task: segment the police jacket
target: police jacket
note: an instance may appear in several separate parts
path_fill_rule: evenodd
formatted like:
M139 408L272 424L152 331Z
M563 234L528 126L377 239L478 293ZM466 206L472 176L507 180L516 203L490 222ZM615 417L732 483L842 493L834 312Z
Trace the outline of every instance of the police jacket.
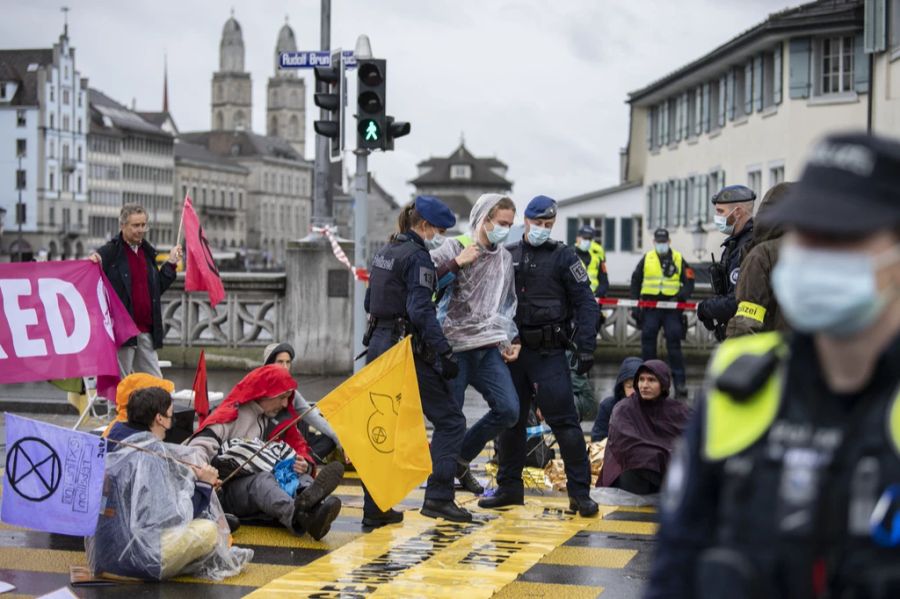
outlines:
M589 250L585 252L577 248L573 248L576 254L585 266L589 277L590 285L592 291L596 297L606 297L610 286L605 259L605 252L603 246L596 241L592 241Z
M150 294L152 317L152 336L154 349L162 347L164 334L161 312L161 294L168 289L177 276L175 266L167 261L161 267L157 267L156 261L157 251L144 239L141 246L147 263L148 285ZM131 298L131 276L126 251L131 251L120 233L97 250L101 258L101 265L106 276L129 313L133 316L133 308ZM136 346L136 337L127 341L125 345Z
M434 265L421 237L412 230L396 236L376 253L372 261L369 284L365 299L365 310L380 321L388 321L402 318L409 321L415 334L439 355L449 352L451 348L437 320L435 306L432 299L436 288L436 275Z
M723 252L718 267L724 274L726 286L726 295L717 295L704 301L705 310L718 322L725 323L734 316L737 309L737 302L734 297L735 289L740 272L741 262L746 255L753 240L753 219L750 219L740 232L727 238L722 244Z
M880 497L892 499L886 518L893 519L900 499L895 487L900 478L900 349L900 336L882 353L867 386L857 393L837 395L826 386L811 336L798 335L786 344L777 332L725 340L710 364L710 379L716 382L707 390L672 461L663 493L659 541L646 599L741 597L751 599L804 599L816 597L900 598L900 538L892 541L882 525L870 526L870 518L883 523L875 507Z
M728 323L726 333L727 337L736 337L742 335L771 331L785 331L789 328L781 313L770 282L770 277L778 256L779 239L773 239L756 244L740 265L740 273L735 291L735 299L737 303L737 310L734 317Z
M695 278L693 270L687 262L681 257L680 271L674 259L675 253L672 249L665 256L659 256L654 249L644 255L633 272L630 285L630 294L632 299L660 300L673 301L687 301L693 293L695 282ZM668 278L677 274L680 282L680 290L669 298L659 294L650 295L641 293L644 283L647 259L651 252L660 264L662 277Z
M582 262L568 246L555 240L549 240L537 247L530 245L523 239L507 247L513 258L518 305L515 320L520 333L525 329L532 329L550 325L574 326L576 332L574 339L579 353L591 353L595 350L600 311L589 285L588 275Z

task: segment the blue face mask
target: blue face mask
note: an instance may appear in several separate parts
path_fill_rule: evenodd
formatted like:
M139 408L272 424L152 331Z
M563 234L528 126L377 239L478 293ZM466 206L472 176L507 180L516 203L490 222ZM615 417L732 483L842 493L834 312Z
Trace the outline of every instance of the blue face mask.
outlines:
M590 250L591 244L591 240L587 239L580 241L577 246L579 250L583 252L587 252Z
M551 230L550 228L545 228L532 224L531 223L527 236L528 243L533 246L539 246L546 242L550 238Z
M490 231L486 231L486 235L490 243L495 244L499 244L506 240L510 231L510 227L504 226L494 223L493 227Z
M667 243L656 243L655 245L655 249L658 254L663 255L668 253L669 251L669 244Z
M430 239L423 239L426 248L430 251L436 249L442 245L445 241L445 237L439 233L436 233L434 237Z
M876 277L879 268L900 258L900 245L876 258L864 252L823 250L806 248L786 242L781 248L777 264L772 273L773 289L780 308L791 325L799 331L807 333L823 333L838 337L853 335L869 327L881 313L889 300L877 290Z
M733 214L734 210L733 210L727 215L714 215L714 223L720 232L726 235L732 235L734 231L734 224L728 225L727 221L729 217Z

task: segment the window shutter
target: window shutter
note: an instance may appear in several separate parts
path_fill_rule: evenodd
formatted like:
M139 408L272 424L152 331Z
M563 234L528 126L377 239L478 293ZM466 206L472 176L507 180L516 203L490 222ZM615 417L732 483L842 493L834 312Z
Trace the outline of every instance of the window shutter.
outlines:
M773 93L774 95L774 103L777 105L782 102L782 88L783 84L782 61L782 44L779 42L774 51L774 75L773 79L774 83Z
M681 131L682 139L686 139L689 137L688 122L689 124L688 112L690 105L689 106L688 93L686 92L681 95L682 110Z
M654 130L653 132L654 125L653 112L654 108L650 107L647 110L647 136L646 134L648 148L651 150L653 149L653 138Z
M579 222L577 218L567 218L567 242L570 246L574 244L577 233L579 226Z
M694 135L699 136L702 132L702 87L698 87L692 92L695 96L695 118Z
M733 121L735 117L735 76L733 68L728 70L726 77L726 95L727 117L729 121Z
M753 79L753 60L748 60L744 66L744 114L749 115L753 113Z
M864 49L865 53L883 52L886 48L886 24L887 16L885 0L865 0L864 17ZM900 6L895 5L898 11Z
M721 77L718 82L719 89L718 100L718 106L717 123L719 127L724 127L726 120L726 115L725 111L726 103L726 77Z
M661 130L659 142L660 146L666 146L668 143L668 106L665 101L659 106L660 116Z
M702 131L708 133L710 129L710 83L704 83L703 88L702 125Z
M634 224L632 217L622 217L620 221L621 225L621 232L620 251L625 252L630 252L634 250L634 244L633 240L634 234L633 228ZM604 248L609 252L614 250Z
M755 108L757 112L761 111L763 107L763 59L762 55L757 55L753 60L753 96Z
M676 143L682 139L682 134L681 121L682 115L681 96L677 96L674 103L675 109L674 132L673 132Z
M789 94L790 98L795 99L808 98L810 94L811 73L810 72L811 50L811 38L806 37L789 40L789 77L790 87Z
M857 35L854 38L854 88L859 93L868 93L869 89L869 56L865 52L863 36Z
M647 197L647 222L648 228L652 229L654 226L656 215L655 207L654 204L655 200L654 185L648 186L646 195Z
M604 234L603 243L605 251L615 251L616 245L616 218L604 218L603 223Z

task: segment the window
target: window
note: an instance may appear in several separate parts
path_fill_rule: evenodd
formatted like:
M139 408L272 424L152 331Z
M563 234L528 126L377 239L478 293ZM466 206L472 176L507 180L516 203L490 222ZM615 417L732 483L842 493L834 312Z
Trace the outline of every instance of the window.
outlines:
M450 179L471 179L472 176L471 167L470 165L451 165L450 174Z
M69 191L70 187L70 176L67 174L63 173L62 176L62 191L66 191L65 192Z
M762 186L762 175L760 170L753 170L748 172L748 187L753 190L757 197L760 197Z
M775 52L767 52L763 54L762 65L762 105L763 109L769 108L775 104Z
M79 146L77 146L77 161L80 162L82 161L82 148L79 144Z
M720 127L720 111L721 107L720 96L720 88L719 81L717 80L709 83L709 105L708 109L709 113L709 130L714 130Z
M615 251L616 245L616 218L607 218L603 220L603 226L602 243L606 251Z
M77 121L77 131L78 133L82 133L82 120L80 117Z
M734 118L740 118L746 114L745 109L746 91L745 70L743 66L733 69L733 79L734 83L733 88L732 103Z
M849 92L853 90L854 51L854 36L842 36L822 39L820 49L820 74L818 92L824 95L829 94Z
M83 209L79 208L78 209L77 213L78 217L78 224L81 225L83 224Z
M64 88L62 97L63 99L63 104L68 106L69 102L69 90L65 89Z
M680 112L678 109L678 100L675 98L669 98L668 103L667 114L669 115L670 123L669 130L670 128L669 139L670 143L675 143L681 139L681 137L678 126Z
M55 191L55 171L51 170L49 173L49 190L51 191Z
M16 140L16 153L17 157L26 157L26 139L20 138Z
M697 96L695 91L691 90L687 95L686 102L686 138L692 138L696 136L698 119Z
M49 119L49 126L50 130L55 129L55 116L54 114L50 114Z
M625 252L630 252L634 251L635 225L635 220L631 217L623 217L620 219L621 225L621 234L620 251ZM639 236L639 230L637 232Z
M17 127L26 127L26 114L25 110L17 110L16 114L17 118Z
M769 187L773 186L784 181L784 165L770 167L769 173Z
M49 225L51 226L55 226L55 208L50 206L49 211Z
M68 115L64 115L63 118L63 130L65 131L69 131L70 124L70 120Z
M77 178L77 191L78 193L82 193L82 177L79 175Z
M55 88L51 87L49 89L49 100L50 102L54 102L55 100L55 94L54 89Z
M23 169L18 169L16 172L16 190L22 190L26 189L26 171Z
M81 93L79 93L77 103L79 108L82 107L82 100L83 94Z

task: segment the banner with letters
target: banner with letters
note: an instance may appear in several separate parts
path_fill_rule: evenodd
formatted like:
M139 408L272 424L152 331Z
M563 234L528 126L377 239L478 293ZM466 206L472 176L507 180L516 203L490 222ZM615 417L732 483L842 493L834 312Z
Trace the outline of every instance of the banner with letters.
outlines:
M118 382L117 347L139 333L129 314L105 278L100 266L87 260L0 264L0 384L91 376L99 376L98 388L103 388L106 377L111 377L114 385Z

